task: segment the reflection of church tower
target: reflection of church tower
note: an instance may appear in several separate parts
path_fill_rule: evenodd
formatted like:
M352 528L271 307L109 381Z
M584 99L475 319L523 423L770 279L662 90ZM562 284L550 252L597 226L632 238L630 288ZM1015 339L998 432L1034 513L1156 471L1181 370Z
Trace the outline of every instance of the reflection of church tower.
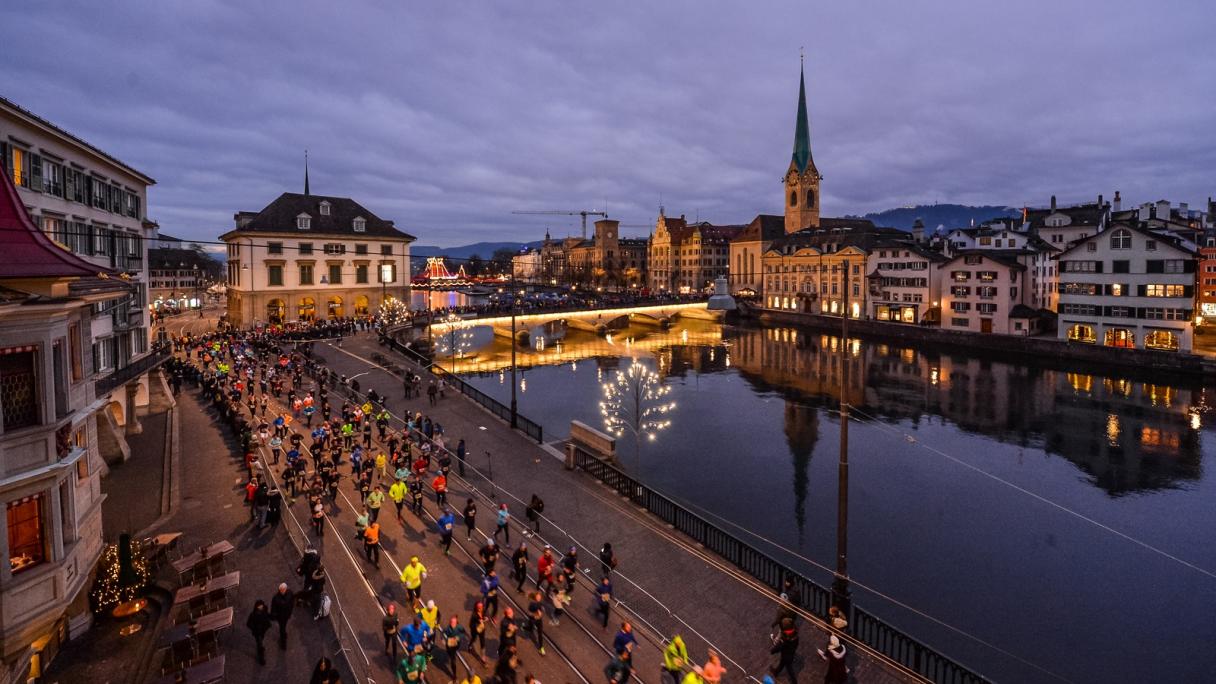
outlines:
M793 462L793 486L795 498L795 508L796 522L801 544L805 523L805 506L809 483L809 467L814 448L818 439L818 411L811 407L788 400L785 405L784 418L784 429Z
M820 224L820 210L819 206L821 177L813 161L811 154L808 113L807 109L804 74L800 72L800 88L794 147L791 161L784 179L785 191L785 233L790 233L807 228L818 228Z

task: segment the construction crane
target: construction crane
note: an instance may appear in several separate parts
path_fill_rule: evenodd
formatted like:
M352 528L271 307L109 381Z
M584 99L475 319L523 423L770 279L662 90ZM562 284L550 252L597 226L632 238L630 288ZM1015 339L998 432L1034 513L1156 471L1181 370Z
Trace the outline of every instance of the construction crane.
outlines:
M555 215L580 216L582 221L582 238L587 240L587 216L598 216L607 218L607 213L603 211L577 211L543 210L541 211L513 211L512 214L523 215Z

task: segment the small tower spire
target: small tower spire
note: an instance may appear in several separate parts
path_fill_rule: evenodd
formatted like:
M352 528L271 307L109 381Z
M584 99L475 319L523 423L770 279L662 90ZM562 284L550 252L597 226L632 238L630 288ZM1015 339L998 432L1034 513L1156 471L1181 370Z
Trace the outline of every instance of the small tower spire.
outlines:
M304 186L304 193L306 196L310 194L309 182L308 159L308 151L306 148L305 153L305 163Z
M810 145L809 122L806 100L803 57L800 57L800 88L796 124L795 138L792 159L799 173L804 173L812 162Z

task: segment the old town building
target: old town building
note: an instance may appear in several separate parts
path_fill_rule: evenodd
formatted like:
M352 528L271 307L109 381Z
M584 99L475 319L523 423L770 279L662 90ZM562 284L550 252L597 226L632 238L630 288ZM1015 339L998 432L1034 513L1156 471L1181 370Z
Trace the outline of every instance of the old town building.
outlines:
M220 237L227 245L227 314L231 323L240 326L301 320L372 315L386 298L408 299L409 244L416 239L349 198L308 194L307 186L304 194L284 193L259 212L238 212L234 217L236 227Z
M0 502L7 510L7 534L0 536L0 546L10 563L0 566L0 655L4 682L38 681L52 656L92 624L87 588L103 545L100 475L105 468L98 445L112 405L107 390L96 387L101 369L96 356L88 352L95 326L109 330L108 320L100 321L94 312L127 300L136 286L113 271L56 245L35 224L24 205L26 200L6 174L0 174L0 246L5 256L0 265Z
M915 324L940 323L941 278L938 265L947 260L944 256L910 240L882 240L872 246L867 258L868 296L869 302L868 317L876 320Z
M666 217L662 209L649 243L649 286L651 290L685 293L707 290L716 278L728 276L731 240L743 232L745 225L715 225L708 222L688 223L682 214L678 219Z
M11 180L20 199L35 224L58 245L101 270L114 271L131 285L126 297L94 305L85 346L95 372L111 376L103 393L109 409L99 424L102 453L107 460L123 460L128 452L124 434L140 432L137 410L149 403L149 389L145 365L150 360L147 250L158 226L146 217L148 187L156 182L149 176L43 118L0 97L0 164Z
M1032 314L1037 310L1027 305L1029 286L1024 256L1008 251L986 250L961 250L941 265L942 327L950 330L985 333L1030 335L1038 332L1038 318Z
M785 221L783 216L760 214L745 229L729 243L729 265L728 284L732 294L747 296L758 294L763 286L762 260L764 252L772 245L773 241L785 234Z
M1137 222L1113 221L1106 230L1079 242L1059 256L1059 337L1077 343L1117 347L1189 352L1192 348L1192 318L1194 314L1196 255L1193 245L1168 232L1149 230Z
M219 281L222 271L222 266L202 250L188 247L180 240L158 233L155 246L148 249L149 294L151 311L162 313L201 308L207 303L208 289Z

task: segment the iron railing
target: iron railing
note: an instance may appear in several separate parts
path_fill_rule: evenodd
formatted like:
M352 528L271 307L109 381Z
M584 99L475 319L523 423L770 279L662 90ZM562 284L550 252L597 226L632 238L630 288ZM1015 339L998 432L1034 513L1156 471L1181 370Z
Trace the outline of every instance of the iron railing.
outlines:
M479 390L460 377L435 363L423 355L388 337L384 337L385 344L396 351L430 369L435 376L442 378L451 386L483 407L499 418L510 424L512 419L511 409L487 394ZM543 429L541 425L519 414L517 409L515 416L516 428L539 443L543 443Z
M98 379L95 383L95 393L99 396L107 393L116 387L132 380L158 367L172 356L172 349L167 345L154 350L133 362L114 371L109 375Z
M786 578L791 579L797 591L792 594L800 608L826 621L833 603L831 591L760 551L660 493L651 489L610 464L574 445L574 465L636 504L641 506L679 531L730 562L775 591L781 591ZM848 611L846 632L858 641L919 675L939 684L986 684L986 678L945 656L852 603Z

